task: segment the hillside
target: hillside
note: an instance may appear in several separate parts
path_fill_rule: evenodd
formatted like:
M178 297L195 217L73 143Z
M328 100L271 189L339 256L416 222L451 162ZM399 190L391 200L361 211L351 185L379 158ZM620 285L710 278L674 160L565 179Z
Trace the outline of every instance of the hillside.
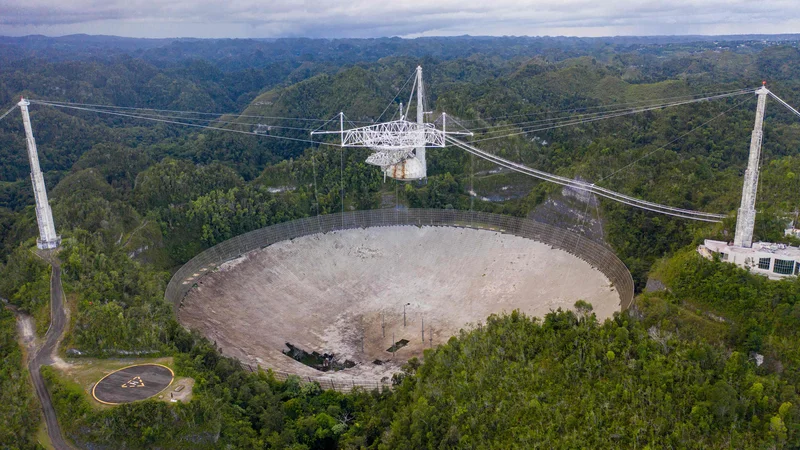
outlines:
M196 379L192 402L175 404L151 400L113 408L99 407L58 368L45 372L65 434L80 448L498 448L513 447L800 448L800 370L798 281L771 282L717 261L701 260L692 250L704 238L728 239L735 225L733 217L713 225L664 216L604 200L584 201L553 185L502 170L455 148L429 150L429 179L419 183L385 182L378 169L363 162L370 152L246 134L272 126L268 134L303 139L341 111L356 125L391 116L410 93L404 84L418 64L423 66L429 104L435 118L442 110L471 131L479 148L541 170L581 179L646 200L689 209L736 214L753 122L756 97L750 94L671 107L547 130L547 121L759 86L763 78L788 103L800 106L799 41L793 36L686 38L461 38L301 40L130 40L110 37L0 38L0 114L19 97L150 110L124 110L202 126L189 127L122 116L33 104L31 117L57 228L64 240L60 256L72 320L60 354L72 362L116 359L134 354L172 357L177 375ZM248 231L302 217L381 207L462 209L526 216L559 213L558 223L611 246L632 272L638 293L635 307L600 324L586 303L536 319L510 312L465 330L395 376L392 391L339 393L293 378L281 382L269 372L246 370L238 361L223 357L215 343L181 327L163 297L170 274L201 251ZM21 121L17 110L0 122L0 295L31 318L40 336L49 326L48 267L32 253L37 230ZM800 168L800 121L771 101L767 107L756 238L779 241L787 218L795 217ZM25 381L24 355L3 346L0 439L15 439L20 448L34 448L36 403ZM0 323L4 343L19 338L9 314ZM643 293L648 278L662 281L666 291Z

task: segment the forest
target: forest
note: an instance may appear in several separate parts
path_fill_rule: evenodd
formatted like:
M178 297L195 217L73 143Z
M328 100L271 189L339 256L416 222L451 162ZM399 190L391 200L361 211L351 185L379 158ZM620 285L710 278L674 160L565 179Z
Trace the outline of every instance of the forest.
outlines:
M378 119L386 106L399 107L396 93L418 64L423 65L430 103L481 138L492 137L495 129L516 130L518 122L542 120L573 112L758 87L762 80L789 104L800 106L800 41L795 37L700 39L447 38L351 40L149 40L76 36L60 38L0 38L0 114L21 96L57 102L165 110L187 122L185 111L226 114L203 121L224 131L34 104L30 113L57 229L64 239L59 256L73 316L60 353L110 359L134 352L174 357L176 374L196 379L192 402L172 404L151 400L105 409L95 408L79 387L49 368L44 372L65 436L80 448L723 448L800 448L800 285L797 280L770 281L729 264L701 259L693 250L705 238L731 239L756 105L753 94L702 102L568 127L526 133L480 142L481 149L541 170L593 182L647 200L678 207L731 214L722 224L707 224L659 215L602 200L579 221L563 225L582 233L586 216L602 223L601 241L613 249L633 273L638 293L633 308L601 323L579 298L574 311L555 311L539 319L516 312L488 318L406 365L387 391L339 393L296 379L280 381L266 368L252 372L219 352L214 343L180 326L163 298L171 273L201 251L239 234L283 221L346 210L413 207L469 209L535 218L561 188L504 171L453 148L430 150L426 183L385 182L379 170L363 162L370 152L229 132L264 125L278 127L282 136L299 138L343 110L356 124ZM0 437L3 448L37 448L35 434L41 422L11 308L32 316L36 335L43 336L49 325L49 266L32 252L38 234L21 121L17 110L0 122L0 296L9 306L0 311ZM800 121L773 102L767 106L756 238L784 242L783 227L797 216ZM663 283L665 290L645 292L648 279Z

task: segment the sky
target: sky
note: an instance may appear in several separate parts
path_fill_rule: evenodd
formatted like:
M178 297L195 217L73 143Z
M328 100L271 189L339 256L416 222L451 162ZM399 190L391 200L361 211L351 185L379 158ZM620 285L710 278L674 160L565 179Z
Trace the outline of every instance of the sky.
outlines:
M800 0L532 0L527 1L513 0L350 0L345 2L334 0L229 0L222 2L177 0L0 0L0 35L15 36L38 34L53 36L81 33L154 38L177 37L222 38L318 37L402 37L472 35L580 36L722 34L757 34L800 33Z

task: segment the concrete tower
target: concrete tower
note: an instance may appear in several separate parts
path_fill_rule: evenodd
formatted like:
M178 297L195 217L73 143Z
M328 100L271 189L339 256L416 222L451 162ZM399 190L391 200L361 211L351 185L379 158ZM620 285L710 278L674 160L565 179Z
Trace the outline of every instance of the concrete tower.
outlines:
M748 248L752 247L754 225L756 214L755 206L758 183L761 147L763 134L762 129L765 110L766 97L771 92L763 86L755 92L758 98L754 129L752 133L748 163L744 178L741 203L738 213L734 242L734 246L744 247Z
M57 248L60 244L60 237L56 233L51 209L49 205L45 185L39 163L37 149L34 137L32 131L28 108L29 102L23 98L18 104L21 110L26 137L28 155L31 168L31 177L36 205L36 214L40 236L37 240L37 246L41 249L52 249Z

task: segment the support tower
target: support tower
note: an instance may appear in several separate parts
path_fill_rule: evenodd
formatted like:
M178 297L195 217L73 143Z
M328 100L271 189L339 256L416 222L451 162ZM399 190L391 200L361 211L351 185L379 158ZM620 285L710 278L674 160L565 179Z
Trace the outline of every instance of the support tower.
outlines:
M56 249L60 244L60 237L56 233L51 209L48 200L45 185L39 163L37 148L32 131L28 108L30 102L23 98L18 104L21 110L26 137L28 155L31 168L31 177L36 206L36 214L40 236L37 240L37 246L41 249Z
M416 121L420 129L424 129L424 92L422 74L422 67L418 66L416 69L416 83L417 87L416 94L417 99L416 112ZM423 176L427 177L426 152L424 140L421 146L416 147L415 151L415 155L421 164Z
M770 93L764 85L755 92L758 98L754 129L752 133L749 154L748 165L744 177L741 203L738 213L734 242L734 246L749 248L752 247L754 225L756 214L755 206L758 183L761 148L763 132L763 122L765 111L766 96Z

